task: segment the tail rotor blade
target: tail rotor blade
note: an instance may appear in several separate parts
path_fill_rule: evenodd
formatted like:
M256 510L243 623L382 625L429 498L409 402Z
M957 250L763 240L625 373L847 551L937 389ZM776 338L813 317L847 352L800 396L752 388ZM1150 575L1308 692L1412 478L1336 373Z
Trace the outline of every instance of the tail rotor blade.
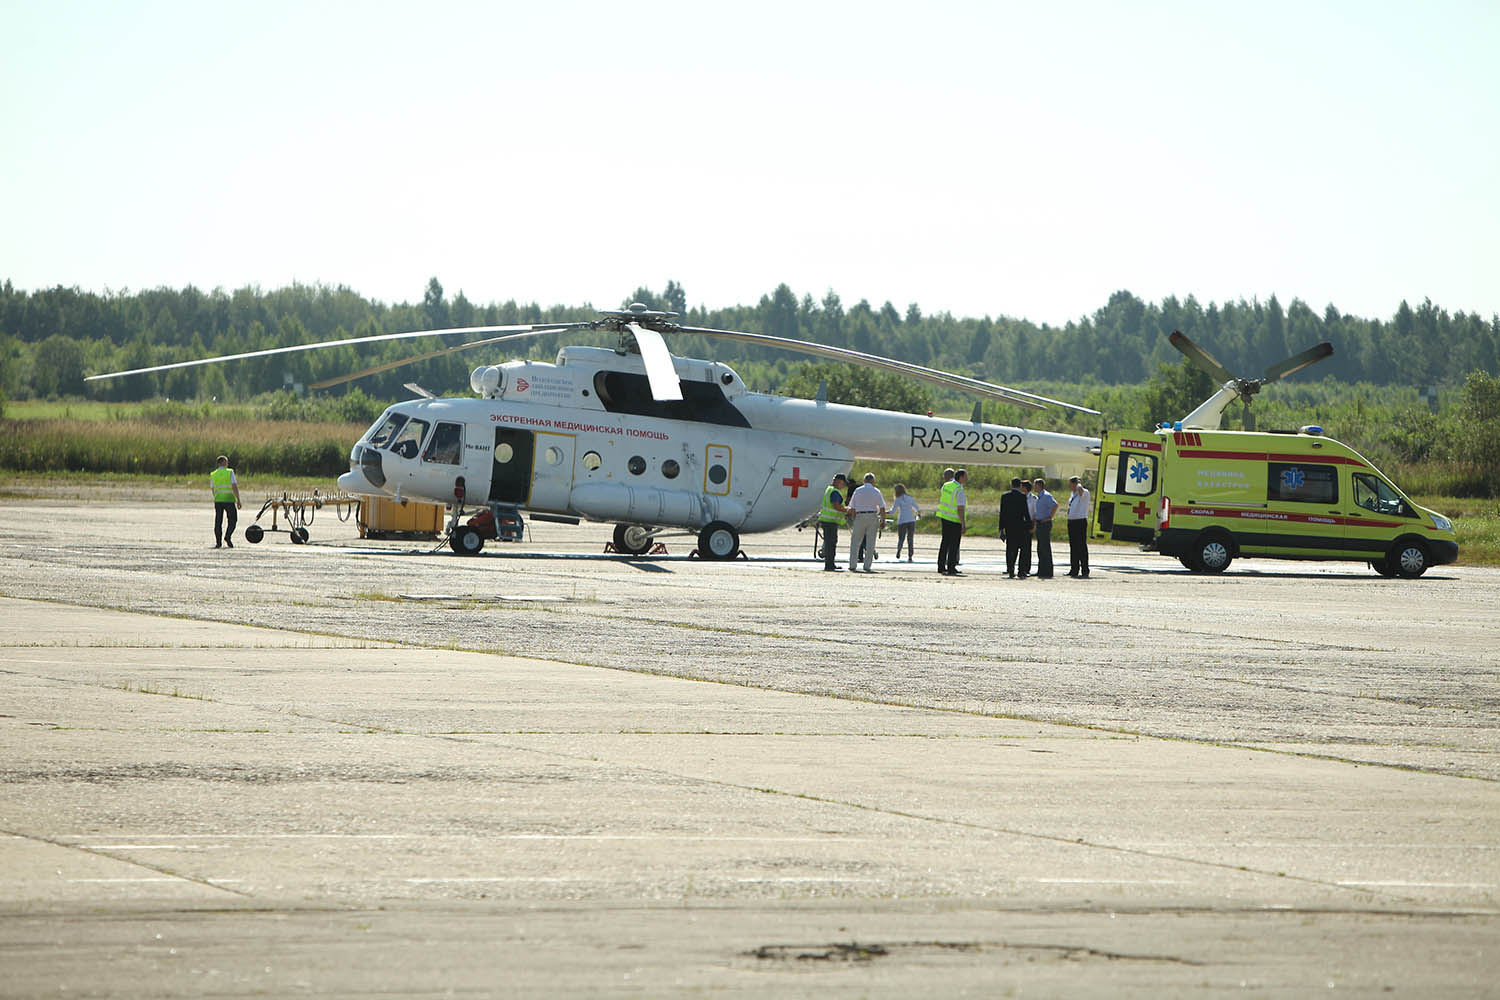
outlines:
M1221 383L1236 381L1225 367L1180 331L1174 331L1169 338L1171 344L1190 359L1196 365L1213 376Z
M1331 343L1323 342L1267 369L1264 383L1270 383L1286 377L1330 356L1334 353Z

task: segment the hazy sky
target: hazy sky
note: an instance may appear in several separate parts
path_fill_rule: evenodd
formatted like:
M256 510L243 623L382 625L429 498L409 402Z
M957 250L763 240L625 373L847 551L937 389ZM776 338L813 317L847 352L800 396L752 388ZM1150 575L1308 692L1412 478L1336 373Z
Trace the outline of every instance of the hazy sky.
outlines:
M155 3L0 0L0 187L5 197L0 275L24 289L73 284L88 290L337 283L383 301L419 300L430 275L473 300L615 305L637 286L679 281L693 305L752 303L783 281L798 292L972 315L1010 315L1057 323L1094 311L1116 290L1214 300L1277 296L1388 318L1402 298L1491 315L1500 304L1500 2L968 3L683 2Z

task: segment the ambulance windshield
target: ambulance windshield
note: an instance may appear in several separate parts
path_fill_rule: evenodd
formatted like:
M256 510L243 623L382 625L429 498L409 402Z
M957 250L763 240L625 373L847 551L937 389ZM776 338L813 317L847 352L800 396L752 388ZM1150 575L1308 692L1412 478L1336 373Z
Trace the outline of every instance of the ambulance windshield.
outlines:
M1401 496L1390 486L1378 477L1363 473L1355 473L1353 477L1354 502L1359 506L1375 513L1411 517L1416 514Z

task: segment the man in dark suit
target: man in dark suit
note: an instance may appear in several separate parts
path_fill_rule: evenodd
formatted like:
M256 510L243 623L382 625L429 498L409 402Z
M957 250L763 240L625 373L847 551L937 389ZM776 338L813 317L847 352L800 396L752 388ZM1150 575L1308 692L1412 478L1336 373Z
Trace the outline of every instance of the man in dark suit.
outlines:
M1019 578L1024 579L1030 574L1032 518L1029 512L1026 493L1022 491L1022 480L1013 477L1010 490L1002 495L999 518L1000 537L1006 542L1007 577L1016 577L1019 568Z

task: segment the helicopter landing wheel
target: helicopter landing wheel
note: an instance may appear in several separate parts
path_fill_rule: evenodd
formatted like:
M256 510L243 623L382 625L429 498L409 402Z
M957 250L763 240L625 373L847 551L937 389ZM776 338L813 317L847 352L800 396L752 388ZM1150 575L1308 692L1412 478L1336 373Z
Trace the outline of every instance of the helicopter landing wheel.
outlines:
M732 558L739 552L739 535L730 525L722 521L713 521L703 528L699 536L698 552L701 557L708 560L727 560Z
M458 555L477 555L483 547L484 539L478 530L472 526L464 525L455 529L450 536L450 547Z
M628 524L617 524L614 529L613 536L614 547L619 552L637 556L645 554L650 550L652 543L652 537L648 529L644 525Z
M252 524L245 529L244 534L245 540L252 544L257 544L264 538L264 529L257 525Z

